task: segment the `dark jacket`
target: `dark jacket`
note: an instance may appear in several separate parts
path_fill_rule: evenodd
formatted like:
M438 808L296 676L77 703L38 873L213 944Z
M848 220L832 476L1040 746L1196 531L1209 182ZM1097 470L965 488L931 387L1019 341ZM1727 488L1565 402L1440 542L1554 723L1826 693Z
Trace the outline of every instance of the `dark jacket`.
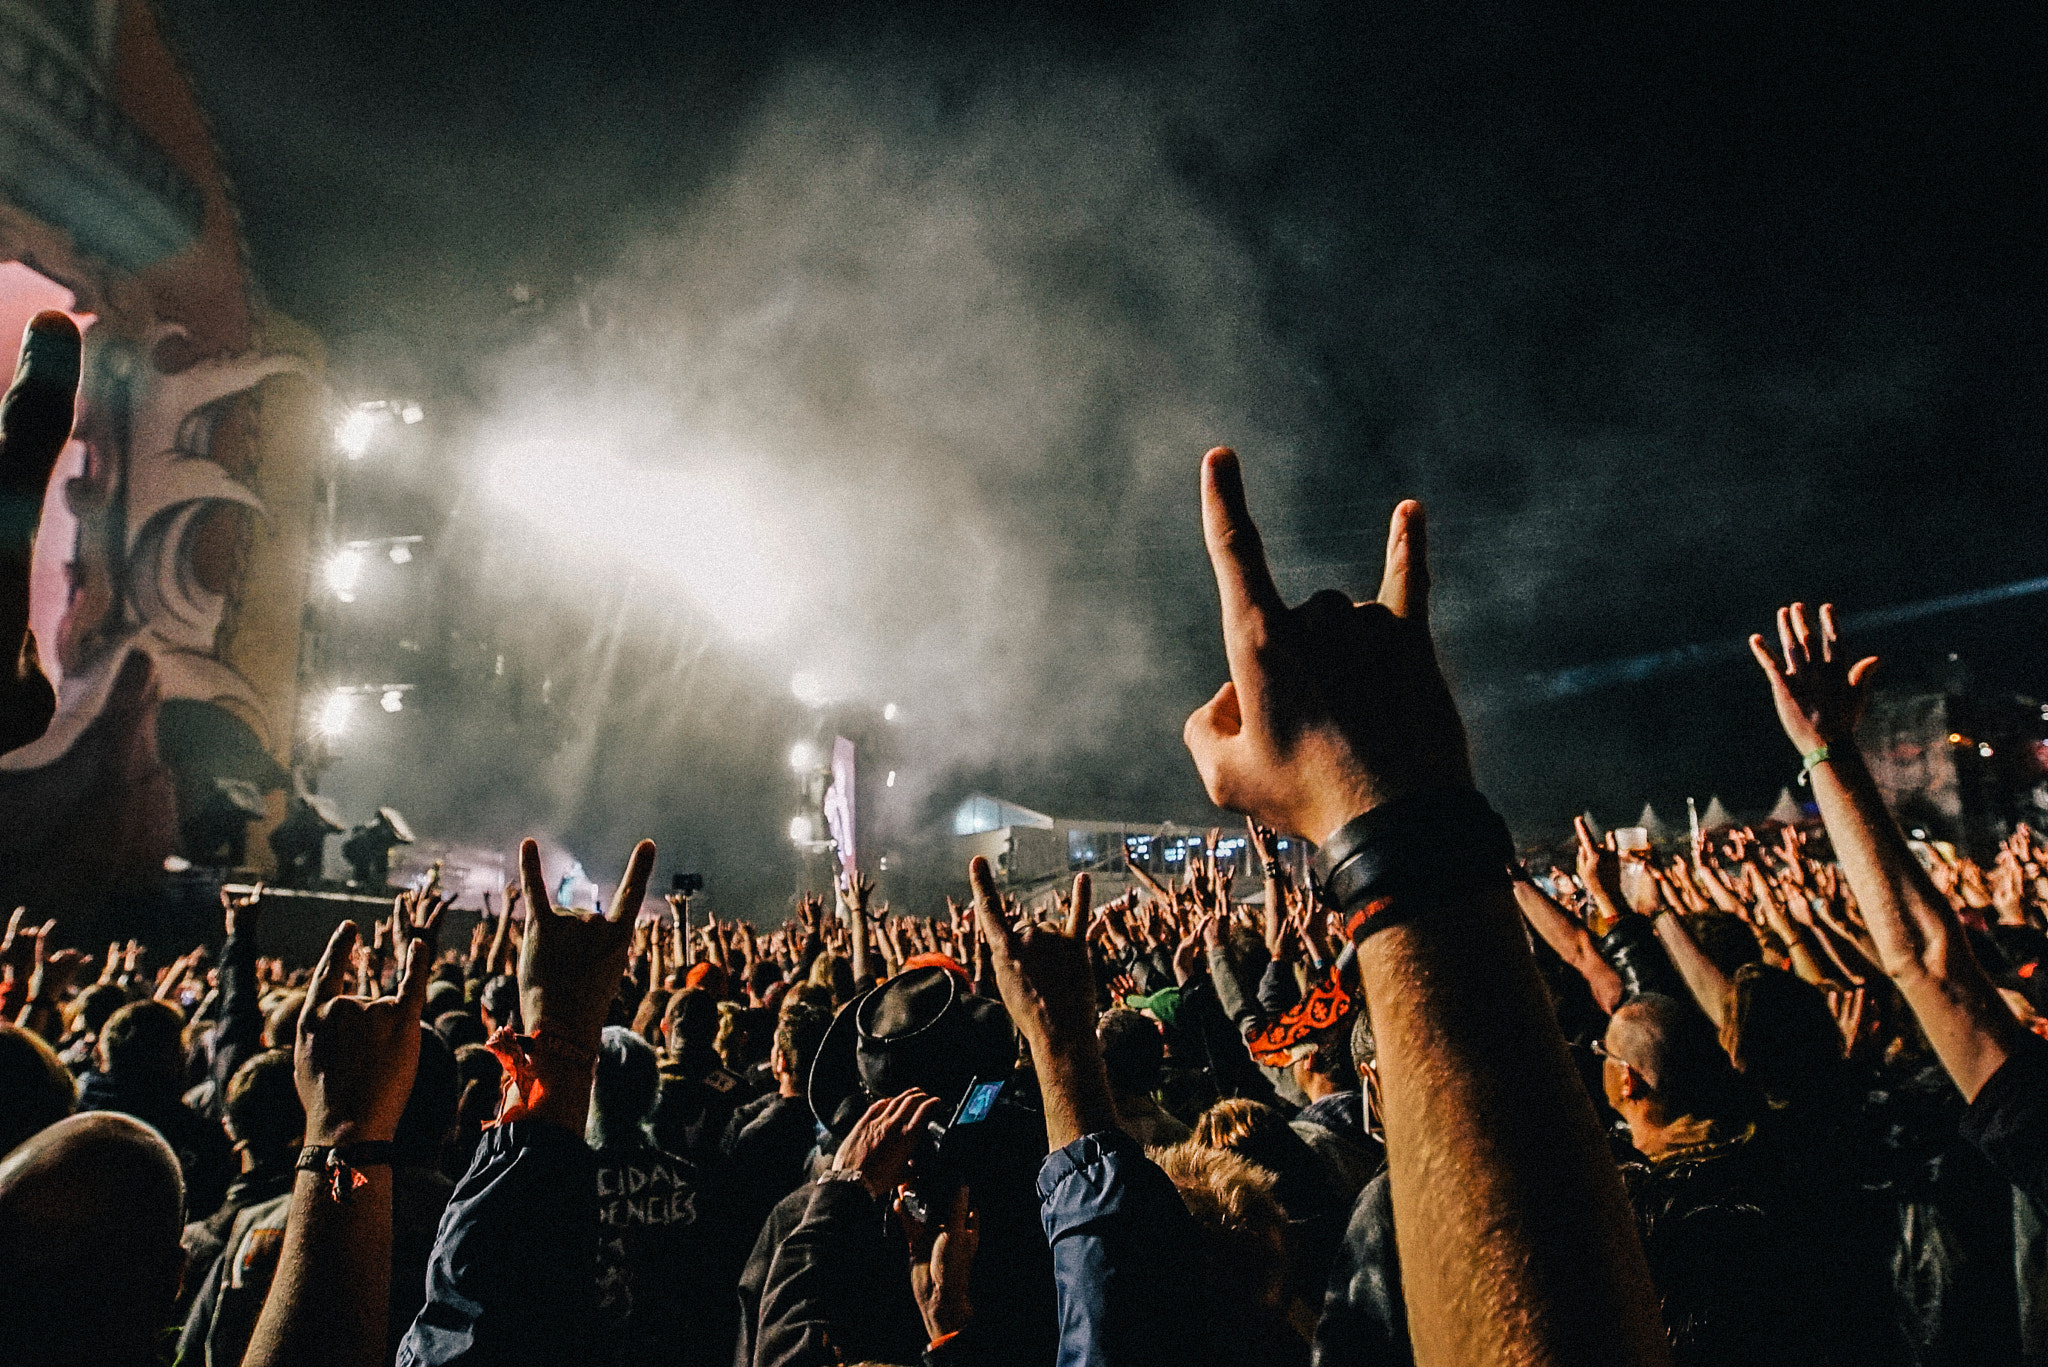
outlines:
M1615 970L1621 979L1627 996L1655 993L1670 996L1680 1001L1691 1001L1690 992L1656 935L1652 918L1625 913L1608 934L1594 940L1595 949Z
M598 1208L595 1156L579 1136L547 1122L528 1119L501 1124L485 1131L471 1164L443 1213L426 1278L426 1303L399 1348L397 1364L535 1364L585 1361L602 1338L596 1295Z
M280 1161L239 1176L230 1185L222 1204L206 1218L188 1223L180 1239L187 1258L178 1309L181 1315L186 1312L223 1252L236 1219L242 1210L288 1195L295 1181L295 1170L291 1161Z
M903 1237L887 1210L857 1181L829 1179L810 1186L801 1217L776 1248L761 1295L754 1367L826 1367L861 1361L907 1362L921 1357L928 1340L911 1290Z
M1037 1181L1043 1227L1052 1251L1061 1331L1058 1367L1137 1367L1196 1367L1211 1361L1210 1343L1198 1305L1190 1304L1203 1282L1203 1235L1167 1176L1121 1131L1109 1131L1084 1136L1046 1157Z
M1986 1083L1961 1119L1960 1131L2004 1177L2040 1205L2048 1206L2048 1044L2031 1035L2022 1035L2019 1047Z
M1384 1171L1368 1182L1354 1205L1329 1282L1312 1349L1312 1367L1410 1367L1414 1359L1407 1329L1393 1219L1390 1178Z
M688 1159L707 1172L717 1167L726 1126L739 1105L748 1100L743 1081L720 1066L716 1057L708 1054L702 1058L662 1065L656 1106L647 1123L656 1143L665 1150Z
M262 1034L265 1018L261 1008L255 936L245 933L228 936L222 947L220 960L221 990L219 1019L212 1036L209 1070L209 1116L217 1118L224 1114L229 1083L239 1066L262 1050Z

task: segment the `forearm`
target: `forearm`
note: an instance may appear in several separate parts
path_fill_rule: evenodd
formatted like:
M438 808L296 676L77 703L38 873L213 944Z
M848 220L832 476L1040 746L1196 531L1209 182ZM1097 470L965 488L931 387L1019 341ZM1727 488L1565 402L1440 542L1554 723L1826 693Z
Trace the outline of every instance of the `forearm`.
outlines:
M1814 791L1835 852L1875 944L1883 971L1894 981L1965 1100L1972 1099L2012 1052L2020 1028L1970 951L1961 926L1947 900L1936 891L1908 847L1860 756L1845 744L1845 754L1812 769Z
M1566 914L1560 906L1531 882L1517 879L1513 885L1517 904L1529 924L1554 952L1582 975L1601 1010L1611 1013L1624 997L1624 987L1619 974L1597 952L1583 926Z
M243 1361L245 1367L366 1367L385 1360L392 1241L393 1175L389 1165L360 1169L367 1184L356 1188L345 1204L328 1196L323 1173L299 1172L293 1191L279 1265Z
M1666 911L1655 918L1654 929L1667 954L1697 1005L1718 1030L1725 1024L1730 983L1725 974L1700 948L1681 918L1674 912Z
M1669 1361L1655 1296L1622 1189L1583 1087L1572 1067L1506 894L1489 892L1376 933L1361 946L1359 961L1376 1040L1404 1290L1418 1364L1664 1363Z
M1099 1051L1092 1037L1063 1045L1038 1037L1031 1039L1030 1048L1045 1115L1049 1151L1057 1151L1085 1135L1120 1129Z

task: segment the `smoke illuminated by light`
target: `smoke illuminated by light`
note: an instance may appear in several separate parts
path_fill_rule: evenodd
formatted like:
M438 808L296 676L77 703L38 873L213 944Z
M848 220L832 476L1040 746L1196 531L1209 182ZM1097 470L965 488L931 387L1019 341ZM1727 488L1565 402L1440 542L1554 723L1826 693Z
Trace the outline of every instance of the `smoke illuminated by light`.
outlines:
M605 455L529 447L500 453L490 464L486 483L492 493L574 545L579 555L607 557L670 580L727 634L744 642L772 635L790 615L800 588L794 531L773 525L759 496L733 476L633 467Z

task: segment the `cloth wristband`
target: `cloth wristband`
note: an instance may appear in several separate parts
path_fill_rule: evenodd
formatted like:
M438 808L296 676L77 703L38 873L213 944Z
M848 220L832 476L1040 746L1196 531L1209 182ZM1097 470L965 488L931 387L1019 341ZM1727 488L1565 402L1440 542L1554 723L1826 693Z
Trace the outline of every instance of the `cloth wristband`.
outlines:
M323 1173L329 1198L341 1205L351 1202L355 1190L367 1184L368 1179L359 1169L372 1166L390 1166L395 1160L395 1144L390 1141L365 1141L345 1146L308 1146L301 1149L295 1165L296 1170Z
M1515 851L1507 825L1474 789L1444 789L1413 794L1381 805L1347 823L1318 850L1313 866L1328 900L1342 912L1353 913L1354 932L1370 933L1417 911L1488 888L1507 887Z
M544 1032L528 1035L517 1034L510 1026L502 1026L486 1041L486 1046L499 1060L504 1070L501 1079L500 1110L492 1125L526 1118L539 1104L544 1094L544 1084L538 1073L537 1061L545 1058L587 1068L595 1062L596 1050Z

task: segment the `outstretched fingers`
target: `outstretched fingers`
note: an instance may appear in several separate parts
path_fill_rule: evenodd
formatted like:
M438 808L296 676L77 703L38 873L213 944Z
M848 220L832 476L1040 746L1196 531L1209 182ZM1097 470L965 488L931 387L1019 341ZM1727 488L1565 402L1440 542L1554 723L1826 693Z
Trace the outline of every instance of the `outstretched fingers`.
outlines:
M1226 647L1234 678L1246 679L1251 654L1263 640L1270 622L1284 612L1284 605L1267 564L1260 533L1249 512L1240 467L1235 453L1225 446L1208 451L1202 466L1202 497L1204 540L1218 582Z
M1427 559L1427 531L1425 509L1419 501L1411 499L1398 504L1391 517L1383 577L1376 601L1398 617L1427 623L1430 581Z
M355 923L345 919L334 929L328 944L309 981L300 1017L300 1030L304 1030L309 1022L318 1018L321 1007L338 995L358 933Z
M1092 901L1092 879L1090 874L1084 872L1076 875L1065 924L1065 932L1069 937L1079 938L1088 923Z
M612 905L605 914L606 919L614 923L630 923L637 919L656 860L657 848L652 840L642 840L634 848L625 871L615 893Z
M547 891L537 842L529 838L522 841L520 849L520 882L524 898L528 906L528 932L535 934L542 933L542 924L551 918L553 908Z
M977 928L992 948L999 948L1006 954L1014 947L1015 932L1009 921L1002 896L996 887L991 866L986 858L977 855L970 861L969 876L974 895L973 900L974 917Z

